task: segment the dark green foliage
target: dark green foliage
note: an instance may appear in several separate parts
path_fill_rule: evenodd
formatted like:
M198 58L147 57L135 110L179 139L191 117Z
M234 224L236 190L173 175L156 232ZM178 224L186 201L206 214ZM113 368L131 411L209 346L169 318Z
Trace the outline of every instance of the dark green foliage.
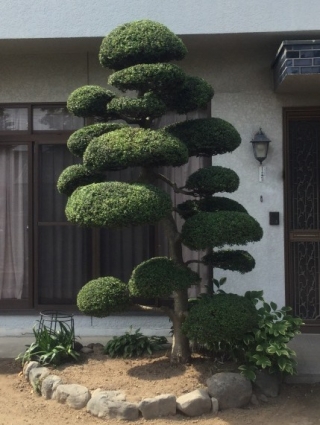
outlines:
M89 145L83 157L85 166L90 169L98 171L123 169L128 167L139 166L150 167L171 165L172 166L179 166L188 162L188 153L185 145L175 138L165 133L148 129L134 128L128 127L105 134L93 140Z
M256 379L256 372L265 369L268 373L287 374L291 375L296 373L296 369L295 352L288 347L287 343L296 335L300 333L300 328L303 323L301 319L292 316L290 307L282 307L280 310L274 302L266 303L263 297L263 291L250 291L245 293L245 298L251 301L257 308L258 319L258 324L249 332L240 338L229 341L221 341L213 346L213 355L216 355L220 345L223 343L225 354L231 354L234 359L238 362L245 362L239 368L242 374L253 381Z
M135 268L129 281L129 288L131 296L158 297L171 295L173 291L186 289L195 284L199 283L200 279L199 275L188 268L188 267L176 264L174 261L166 257L154 257L142 263Z
M96 317L106 317L113 313L125 311L129 307L130 303L128 288L126 284L120 280L109 275L108 277L103 277L90 281L82 287L77 296L77 306L82 313Z
M77 361L80 355L74 348L76 338L73 330L66 324L59 322L58 321L56 330L52 330L44 326L41 330L32 329L36 340L32 344L27 346L25 352L19 354L16 360L21 361L22 365L32 360L38 361L41 365L49 365L47 364L58 365L73 360Z
M247 213L246 209L242 205L235 201L231 199L223 197L213 196L212 198L211 196L195 200L188 200L182 203L177 205L178 212L181 217L185 219L191 217L201 211L206 212L229 211L235 211Z
M214 194L218 192L227 192L231 193L237 190L239 185L239 178L237 174L232 170L224 167L218 166L210 166L212 167L203 168L198 170L189 176L186 183L186 188L193 191L196 194L200 194L201 196L205 196Z
M253 257L246 251L242 250L221 250L223 251L212 252L209 254L205 255L202 259L205 265L210 265L214 268L218 268L226 270L237 271L243 274L252 271L255 266L255 261Z
M248 333L239 341L237 341L236 347L238 360L246 362L239 368L244 376L254 381L256 377L256 371L264 369L271 373L281 373L292 375L296 373L296 363L295 358L296 354L287 344L295 335L300 334L300 328L303 323L301 319L292 316L290 307L282 307L280 310L274 302L266 303L263 297L263 291L249 291L244 296L254 304L258 306L258 312L259 320L258 325L253 331Z
M183 331L187 336L191 340L209 347L219 341L230 341L241 338L246 333L252 330L257 326L258 320L257 312L253 303L245 297L234 294L218 294L211 296L203 296L192 306L186 319L182 326Z
M225 245L244 245L250 242L258 241L262 238L263 232L258 222L252 217L245 213L229 211L220 211L215 213L207 212L200 212L187 220L183 225L181 235L183 244L193 250L200 250L217 247L221 247Z
M77 89L70 95L67 102L67 106L68 110L76 116L81 117L105 117L107 104L115 97L114 93L99 86L87 85L89 86L84 86Z
M113 99L108 105L107 109L110 114L115 114L127 120L136 120L153 119L161 116L165 113L166 109L165 105L157 96L152 93L148 92L141 97L137 98L122 97Z
M164 91L172 90L184 83L186 76L183 70L176 65L164 63L157 63L155 64L139 64L116 72L109 77L108 83L123 91L130 90L135 90L141 93L152 91L156 93L161 93Z
M113 182L96 183L76 189L72 194L68 200L65 212L69 221L82 226L103 227L115 228L120 227L126 227L132 225L154 224L163 218L171 212L171 201L170 196L163 191L151 185L135 184L131 184L113 181Z
M80 129L74 132L69 138L67 142L68 148L73 155L80 157L82 157L88 145L93 138L101 136L101 135L127 126L127 124L115 123L97 123Z
M134 333L130 332L126 332L124 335L117 337L113 337L113 339L107 343L104 349L104 353L108 355L112 358L117 357L122 357L126 358L137 357L147 354L151 355L152 353L161 349L168 341L164 336L150 336L152 337L144 336L138 328Z
M165 26L157 22L146 20L141 20L124 24L111 31L104 39L100 48L99 59L102 66L117 70L141 63L151 63L166 62L183 59L187 52L187 50L180 38L173 33Z
M228 122L219 118L210 118L206 119L189 120L168 126L164 130L180 139L188 148L189 152L189 156L211 156L234 151L241 144L241 137L235 128Z
M212 98L214 94L213 88L203 79L198 77L186 76L184 84L180 87L178 87L170 93L166 92L161 93L161 97L164 102L169 110L177 112L179 114L185 114L189 112L194 111L198 109L206 108L208 104Z
M89 184L94 183L101 182L105 180L105 175L96 173L89 171L84 165L78 164L76 165L72 165L66 168L61 174L58 180L57 185L58 191L68 196L72 194L74 190L81 186L85 186Z

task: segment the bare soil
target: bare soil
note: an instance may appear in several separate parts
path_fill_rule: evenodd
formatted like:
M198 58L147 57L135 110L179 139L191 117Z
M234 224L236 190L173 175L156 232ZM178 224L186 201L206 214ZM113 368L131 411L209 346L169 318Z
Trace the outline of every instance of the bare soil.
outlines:
M235 366L227 364L223 365L210 359L195 357L189 365L170 366L167 353L163 352L153 356L136 359L111 359L106 357L98 346L95 346L95 352L88 355L83 355L79 363L63 365L53 370L54 374L61 375L66 382L82 384L91 390L98 388L110 390L124 390L129 401L137 402L144 398L166 393L172 393L177 396L204 386L206 379L214 373L223 370L233 370ZM244 409L235 409L219 412L218 416L206 415L196 418L187 418L179 414L170 418L147 421L141 418L134 424L153 424L162 425L182 422L191 424L206 425L246 425L250 424L261 425L307 425L320 424L320 385L291 385L283 384L279 398L269 399L268 403L262 403L258 406L250 406ZM57 425L64 424L68 425L91 424L116 424L115 420L102 420L89 415L84 409L77 411L53 401L47 401L32 391L31 387L22 376L20 365L12 359L0 359L0 425L15 425L36 424Z

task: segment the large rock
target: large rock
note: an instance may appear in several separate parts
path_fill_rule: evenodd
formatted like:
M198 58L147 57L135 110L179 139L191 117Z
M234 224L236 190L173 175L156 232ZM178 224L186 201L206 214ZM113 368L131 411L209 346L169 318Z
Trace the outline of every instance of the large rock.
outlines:
M41 389L42 381L50 374L50 370L48 368L44 367L35 367L30 370L29 375L29 381L35 391L40 393Z
M27 363L26 362L23 368L23 375L28 382L29 379L29 374L31 370L31 369L36 368L40 366L39 362L35 361L31 361Z
M279 393L280 389L281 380L279 376L277 374L273 374L271 375L264 371L260 371L256 372L256 379L253 385L254 390L256 390L260 393L263 394L268 397L277 397Z
M230 408L241 407L245 406L249 403L252 395L252 386L250 381L243 376L237 373L223 372L214 375L207 380L207 384L209 395L217 399L219 403L219 407L221 410Z
M89 390L85 387L81 385L75 384L62 384L57 387L52 397L52 398L56 400L60 403L67 403L71 407L75 409L80 409L86 406L91 396Z
M54 393L58 386L58 385L62 384L62 380L59 376L55 375L49 375L42 381L41 388L41 393L42 397L46 399L50 399L52 398Z
M139 411L137 405L130 403L125 402L125 394L120 391L104 391L98 389L93 393L91 398L87 405L87 411L93 415L102 418L114 418L124 420L136 420L139 416Z
M212 403L211 399L208 394L208 392L204 389L198 389L191 392L181 396L176 401L177 405L177 409L186 415L191 417L195 416L199 416L206 413L210 413L212 409Z
M139 403L138 407L142 414L145 419L151 419L159 417L163 417L176 414L176 399L175 395L169 394L163 394L152 398L148 398L143 400Z

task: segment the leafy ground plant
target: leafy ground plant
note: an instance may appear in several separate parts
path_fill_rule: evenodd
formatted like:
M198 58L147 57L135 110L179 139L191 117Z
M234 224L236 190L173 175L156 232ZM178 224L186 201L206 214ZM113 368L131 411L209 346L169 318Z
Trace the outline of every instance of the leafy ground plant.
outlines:
M57 365L72 360L78 361L80 354L74 349L74 345L76 338L72 329L63 323L59 323L60 329L56 331L53 331L45 327L40 330L34 328L33 331L35 337L35 341L30 345L28 345L26 350L18 355L16 360L21 361L22 365L31 360L35 360L44 365L50 364Z
M270 374L275 373L280 375L285 374L292 375L296 373L296 353L288 346L288 342L296 335L300 333L300 328L303 323L301 319L293 316L291 307L286 307L278 308L277 304L273 302L267 303L263 297L263 291L249 291L243 296L255 306L258 319L254 328L240 337L230 337L228 329L225 329L218 340L207 338L205 343L193 334L191 338L197 350L208 355L213 356L218 360L224 361L229 360L242 364L239 368L242 374L252 381L256 380L256 372L260 370L265 370ZM226 277L219 280L213 278L213 283L209 298L214 298L223 295L228 295L220 288L226 283ZM199 304L199 299L191 301L191 313L193 306Z
M144 335L140 332L140 328L133 332L131 326L130 331L131 332L127 332L123 335L118 337L113 337L113 339L107 343L105 347L104 352L111 357L125 357L123 358L132 357L137 357L141 356L145 354L151 354L156 351L160 350L168 341L164 336L153 336L149 337Z
M259 302L263 305L257 309L259 316L259 321L258 328L245 336L237 348L245 351L245 364L239 367L242 373L251 380L255 380L257 370L262 369L266 370L270 373L288 374L293 375L296 371L295 351L289 348L287 344L295 335L300 333L300 328L303 322L300 318L293 317L291 313L291 307L282 307L280 310L275 302L266 303L263 297L263 291L249 291L244 296L249 299L257 306Z

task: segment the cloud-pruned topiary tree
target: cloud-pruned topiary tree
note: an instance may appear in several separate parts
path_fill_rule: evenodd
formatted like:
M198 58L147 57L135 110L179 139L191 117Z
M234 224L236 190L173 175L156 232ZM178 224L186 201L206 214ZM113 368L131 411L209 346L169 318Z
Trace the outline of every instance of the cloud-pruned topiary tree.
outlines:
M113 30L102 42L99 57L101 65L115 71L109 76L108 84L124 93L131 91L130 96L119 96L109 90L96 86L85 86L73 91L68 100L68 108L75 116L96 118L97 123L78 130L69 138L68 147L73 154L83 158L83 164L69 167L61 175L58 182L58 189L69 196L66 211L67 219L78 225L116 228L136 225L154 224L161 221L164 225L169 244L169 258L163 257L152 258L135 267L129 282L124 284L111 276L88 282L80 291L78 297L78 308L86 314L102 316L128 308L128 297L139 296L165 296L173 294L174 308L163 308L172 320L174 333L171 357L172 362L186 362L190 356L188 339L182 331L182 326L188 311L188 288L200 281L199 275L189 269L189 262L185 262L182 253L182 243L193 250L207 250L208 254L202 259L204 264L245 273L253 269L255 263L250 254L242 250L220 250L225 245L242 245L260 240L262 236L262 228L238 202L215 195L222 192L232 192L238 189L239 179L235 171L219 166L213 166L199 170L189 176L183 188L158 171L160 166L182 166L193 156L212 156L234 151L241 142L240 135L231 124L219 118L198 119L180 122L157 130L153 130L153 121L170 111L182 114L205 107L213 96L213 88L202 78L187 75L181 68L167 62L182 60L188 52L181 39L160 23L147 20L142 20L125 24ZM173 208L170 196L158 187L160 182L167 184L173 192L189 194L193 199L181 203L175 209L185 221L180 233L172 214ZM124 169L128 167L140 167L140 178L130 183L106 181L105 172ZM120 124L111 120L122 120ZM132 97L133 90L137 96Z

